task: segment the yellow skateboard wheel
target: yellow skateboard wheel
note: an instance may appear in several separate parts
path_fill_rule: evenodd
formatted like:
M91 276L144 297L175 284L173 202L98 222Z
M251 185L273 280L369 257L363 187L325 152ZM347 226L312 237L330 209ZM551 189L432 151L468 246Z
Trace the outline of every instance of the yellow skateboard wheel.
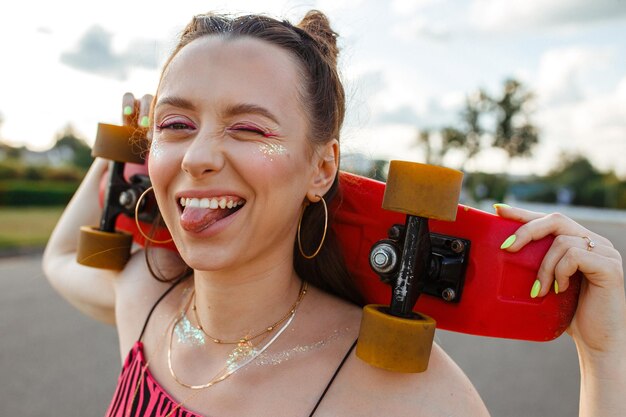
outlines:
M422 217L448 221L455 221L457 209L462 183L463 173L454 169L403 161L391 161L388 176L382 207L389 210Z
M127 126L121 126L99 123L95 142L92 151L92 156L119 162L126 162L140 164L144 164L144 155L147 148L146 129Z
M100 231L97 227L83 226L80 230L77 254L77 262L83 265L102 269L121 270L124 268L130 257L132 242L133 238L131 234L117 232L113 233Z
M367 363L373 366L395 372L408 373L426 372L433 342L436 324L435 320L422 314L415 313L413 318L404 318L393 316L387 312L388 306L371 304L364 307L359 337L356 351L356 355Z

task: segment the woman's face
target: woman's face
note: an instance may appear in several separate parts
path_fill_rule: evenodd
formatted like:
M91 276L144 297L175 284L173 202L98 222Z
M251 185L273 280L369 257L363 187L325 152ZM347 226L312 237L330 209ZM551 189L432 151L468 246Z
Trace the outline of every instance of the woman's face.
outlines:
M322 192L315 189L319 182L319 162L329 155L313 151L306 138L308 124L297 88L302 83L298 66L285 50L263 41L250 38L230 40L209 36L191 42L176 55L163 75L154 110L154 132L149 161L149 171L161 212L182 257L193 269L218 270L253 264L258 269L265 262L268 266L280 261L290 262L299 213L306 197ZM328 149L336 153L336 146Z

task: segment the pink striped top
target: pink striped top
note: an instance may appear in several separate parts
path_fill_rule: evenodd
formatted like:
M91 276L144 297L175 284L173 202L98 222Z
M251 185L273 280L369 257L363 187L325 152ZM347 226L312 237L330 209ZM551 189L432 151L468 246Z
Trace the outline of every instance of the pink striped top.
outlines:
M142 341L137 341L129 353L123 366L112 401L104 417L203 417L182 407L178 407L178 402L167 393L155 379L146 365ZM178 408L170 415L170 414L174 408Z

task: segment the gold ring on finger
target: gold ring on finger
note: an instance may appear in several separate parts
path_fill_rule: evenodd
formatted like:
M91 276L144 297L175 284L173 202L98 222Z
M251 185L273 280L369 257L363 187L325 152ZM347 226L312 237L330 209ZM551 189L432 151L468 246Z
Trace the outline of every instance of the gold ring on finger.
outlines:
M587 251L591 251L596 245L596 243L587 236L583 236L582 238L587 242Z

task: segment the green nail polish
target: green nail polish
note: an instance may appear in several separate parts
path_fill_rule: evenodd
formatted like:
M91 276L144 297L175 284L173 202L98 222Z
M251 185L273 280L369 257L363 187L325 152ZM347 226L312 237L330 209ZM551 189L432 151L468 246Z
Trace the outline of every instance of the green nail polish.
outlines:
M554 284L554 290L555 294L559 294L559 286L557 281L555 279Z
M538 295L541 289L541 284L539 280L536 280L533 285L530 294L531 298L536 298Z
M516 239L516 235L511 235L503 242L500 248L501 249L506 249L510 247L515 241Z
M143 127L148 127L150 122L149 121L149 117L147 116L143 116L140 121L140 126Z
M133 112L133 108L130 106L125 106L123 110L123 114L127 116L132 114Z
M493 208L497 210L499 208L510 208L512 207L507 204L501 203L495 203L497 204L493 204Z

